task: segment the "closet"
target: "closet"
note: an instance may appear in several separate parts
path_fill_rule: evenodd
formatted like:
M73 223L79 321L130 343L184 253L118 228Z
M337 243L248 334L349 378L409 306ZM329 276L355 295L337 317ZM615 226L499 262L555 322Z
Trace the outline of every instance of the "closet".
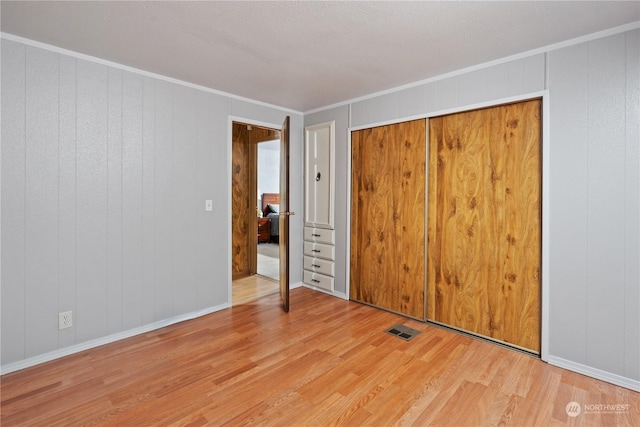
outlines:
M304 262L303 281L308 285L330 291L334 291L335 259L334 198L335 184L335 121L305 127L305 154L304 235Z
M533 353L540 353L541 187L541 99L520 102L430 118L426 119L352 131L351 191L350 298L411 317L438 323L520 348Z

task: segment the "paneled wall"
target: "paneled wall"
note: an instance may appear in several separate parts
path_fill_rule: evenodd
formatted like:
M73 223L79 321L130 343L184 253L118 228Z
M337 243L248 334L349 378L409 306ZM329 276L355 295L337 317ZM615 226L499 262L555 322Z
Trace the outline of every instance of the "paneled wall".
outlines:
M350 126L355 127L446 110L538 91L545 89L545 54L539 54L486 68L430 82L414 87L353 103L351 107L351 121Z
M640 55L640 30L629 32L550 52L548 56L551 124L550 161L551 206L550 211L550 355L635 380L640 380L640 208Z
M230 302L229 287L230 225L229 116L234 114L261 122L281 123L287 112L105 65L4 39L2 44L2 173L1 358L3 369L28 359L35 361L61 350L114 336L189 314L226 307ZM301 165L292 169L292 199L301 209L302 114L292 114L292 164ZM73 328L58 330L58 312L73 310ZM293 253L302 253L302 228L300 220L297 229L292 226ZM302 280L302 257L291 274L293 284ZM216 200L216 212L204 212L204 199Z
M256 256L254 248L256 243L255 231L255 210L252 194L255 194L255 159L256 147L251 143L250 132L244 124L237 122L233 122L232 129L232 157L231 170L232 184L231 199L232 219L231 230L232 234L231 243L231 257L232 279L236 279L249 276L254 265L252 258Z

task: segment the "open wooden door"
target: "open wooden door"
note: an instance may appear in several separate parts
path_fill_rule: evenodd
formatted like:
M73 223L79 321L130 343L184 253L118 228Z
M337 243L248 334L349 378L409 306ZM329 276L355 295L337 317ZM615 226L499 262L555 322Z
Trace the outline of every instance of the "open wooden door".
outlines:
M289 312L289 216L295 214L289 211L289 133L290 118L288 115L283 122L281 133L280 160L280 203L279 226L279 250L280 254L279 258L280 284L280 290L282 306L285 312Z

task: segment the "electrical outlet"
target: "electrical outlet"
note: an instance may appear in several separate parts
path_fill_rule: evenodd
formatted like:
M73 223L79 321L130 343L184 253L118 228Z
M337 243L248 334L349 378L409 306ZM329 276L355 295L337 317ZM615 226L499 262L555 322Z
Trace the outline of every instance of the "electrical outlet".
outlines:
M63 312L59 313L59 329L71 328L72 324L72 311L66 311L68 312Z

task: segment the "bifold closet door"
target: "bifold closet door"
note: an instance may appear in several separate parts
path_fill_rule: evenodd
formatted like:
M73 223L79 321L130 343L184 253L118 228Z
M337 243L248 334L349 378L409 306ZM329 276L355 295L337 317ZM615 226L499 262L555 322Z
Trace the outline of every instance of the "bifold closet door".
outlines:
M427 315L428 319L524 348L536 353L540 351L541 181L541 100L528 101L444 116L430 119L429 138L429 190Z
M426 119L413 121L352 132L352 169L350 270L350 299L362 302L421 319L425 316L424 296L425 292L425 251Z

